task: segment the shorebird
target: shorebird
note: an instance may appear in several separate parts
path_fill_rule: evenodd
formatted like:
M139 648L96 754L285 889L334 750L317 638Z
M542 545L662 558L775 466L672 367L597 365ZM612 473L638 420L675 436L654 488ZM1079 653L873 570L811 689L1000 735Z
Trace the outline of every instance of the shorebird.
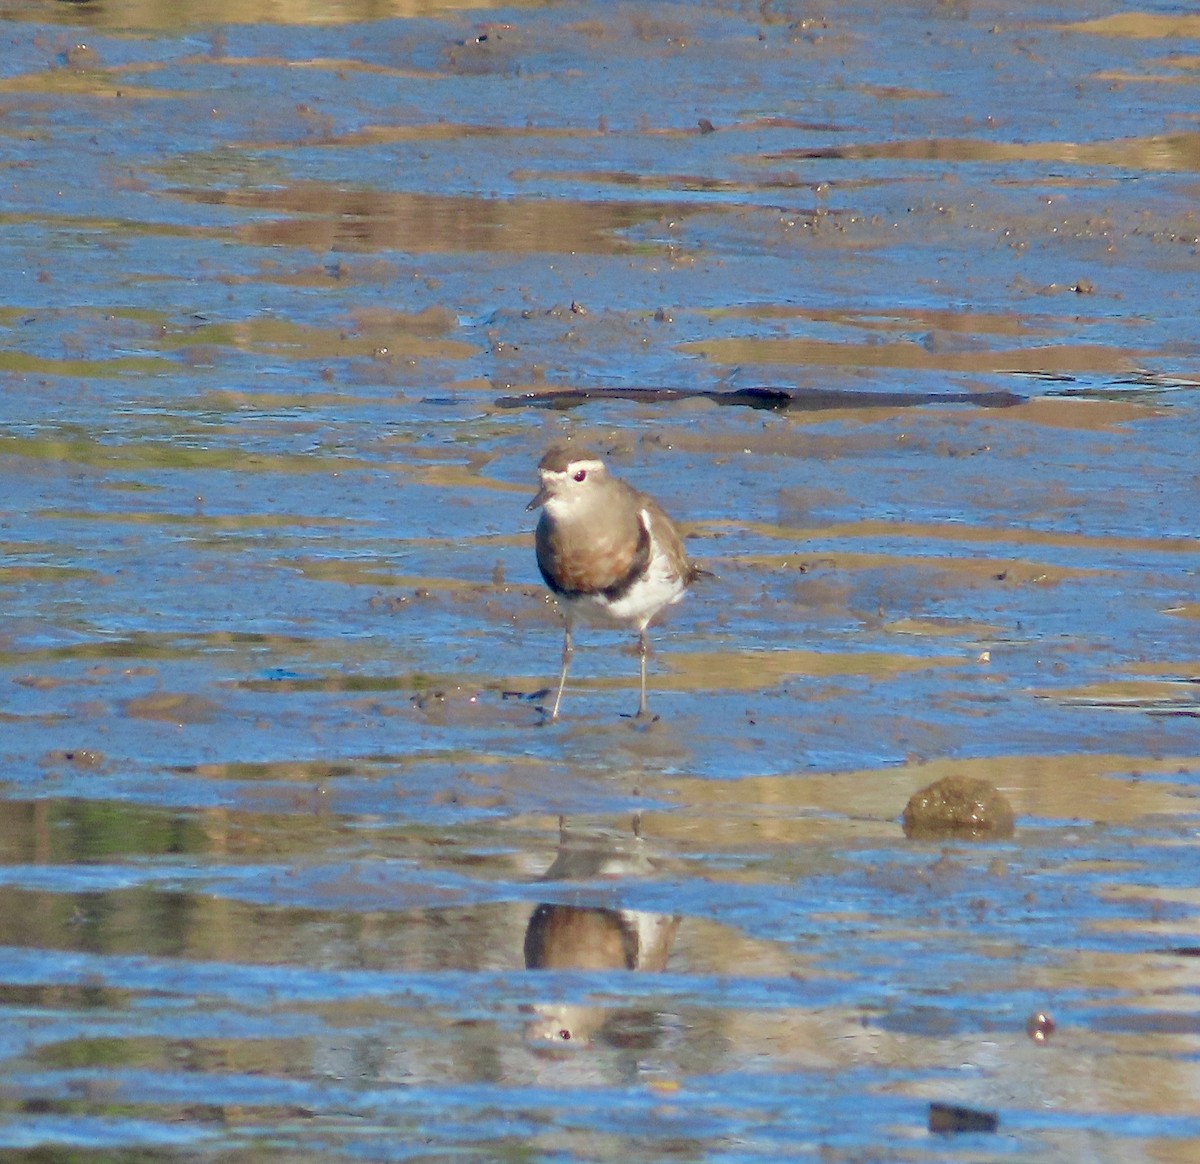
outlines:
M598 454L569 444L556 444L545 453L538 465L541 487L526 509L542 508L535 536L537 562L544 581L559 602L565 620L561 670L550 718L557 719L573 651L573 627L580 616L590 621L637 628L640 665L640 697L637 718L648 715L646 687L647 626L662 609L680 600L688 586L705 571L689 561L682 538L670 518L652 498L610 473Z

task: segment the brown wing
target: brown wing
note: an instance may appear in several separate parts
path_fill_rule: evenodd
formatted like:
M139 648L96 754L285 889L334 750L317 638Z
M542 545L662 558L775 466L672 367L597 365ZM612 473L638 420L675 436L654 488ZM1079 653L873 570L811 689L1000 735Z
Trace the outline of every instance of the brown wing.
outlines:
M654 535L666 557L686 585L690 585L698 577L707 572L689 561L685 544L674 523L658 503L646 494L639 494L640 505L650 516Z

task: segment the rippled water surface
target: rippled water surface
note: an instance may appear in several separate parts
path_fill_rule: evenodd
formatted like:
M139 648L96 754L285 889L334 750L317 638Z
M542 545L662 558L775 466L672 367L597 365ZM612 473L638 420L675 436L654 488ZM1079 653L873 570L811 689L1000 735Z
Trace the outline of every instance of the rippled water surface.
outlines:
M594 1160L1195 1161L1200 1155L1200 645L1200 344L1200 18L1163 5L978 3L441 5L17 0L0 13L0 861L0 1155L41 1161ZM651 723L634 720L638 667L631 634L581 631L561 721L545 720L562 634L533 562L529 501L543 449L567 434L586 441L676 516L709 571L652 634ZM1011 837L907 841L899 820L910 795L947 775L984 781L1016 811ZM931 1132L936 1103L996 1118Z

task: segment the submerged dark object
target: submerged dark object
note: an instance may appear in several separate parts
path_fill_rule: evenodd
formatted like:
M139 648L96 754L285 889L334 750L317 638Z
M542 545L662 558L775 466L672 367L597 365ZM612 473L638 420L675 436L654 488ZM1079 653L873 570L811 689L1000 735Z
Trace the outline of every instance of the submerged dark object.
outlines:
M634 388L606 387L554 390L499 397L496 401L497 407L508 408L528 407L567 410L595 400L628 400L646 403L707 399L721 405L741 406L774 411L815 411L851 408L912 407L934 404L963 404L986 408L1006 408L1025 402L1026 397L1007 391L922 393L761 386L730 390L714 390L640 387Z
M938 1133L997 1132L1000 1122L998 1113L961 1106L934 1102L929 1105L928 1125L929 1131Z
M941 837L976 839L1008 837L1014 833L1014 813L1007 799L987 782L958 775L951 775L921 789L909 799L903 814L903 830L908 839L935 839Z

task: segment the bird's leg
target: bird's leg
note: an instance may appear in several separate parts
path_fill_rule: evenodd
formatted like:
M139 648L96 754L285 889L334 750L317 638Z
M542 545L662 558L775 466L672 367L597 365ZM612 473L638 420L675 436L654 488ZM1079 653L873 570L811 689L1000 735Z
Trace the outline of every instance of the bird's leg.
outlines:
M639 632L638 649L640 664L640 698L639 707L636 718L645 718L648 714L646 678L648 646L646 637L645 628Z
M564 623L564 640L562 654L562 663L559 681L556 695L550 716L551 720L557 719L560 705L567 677L573 650L571 627L569 622Z

